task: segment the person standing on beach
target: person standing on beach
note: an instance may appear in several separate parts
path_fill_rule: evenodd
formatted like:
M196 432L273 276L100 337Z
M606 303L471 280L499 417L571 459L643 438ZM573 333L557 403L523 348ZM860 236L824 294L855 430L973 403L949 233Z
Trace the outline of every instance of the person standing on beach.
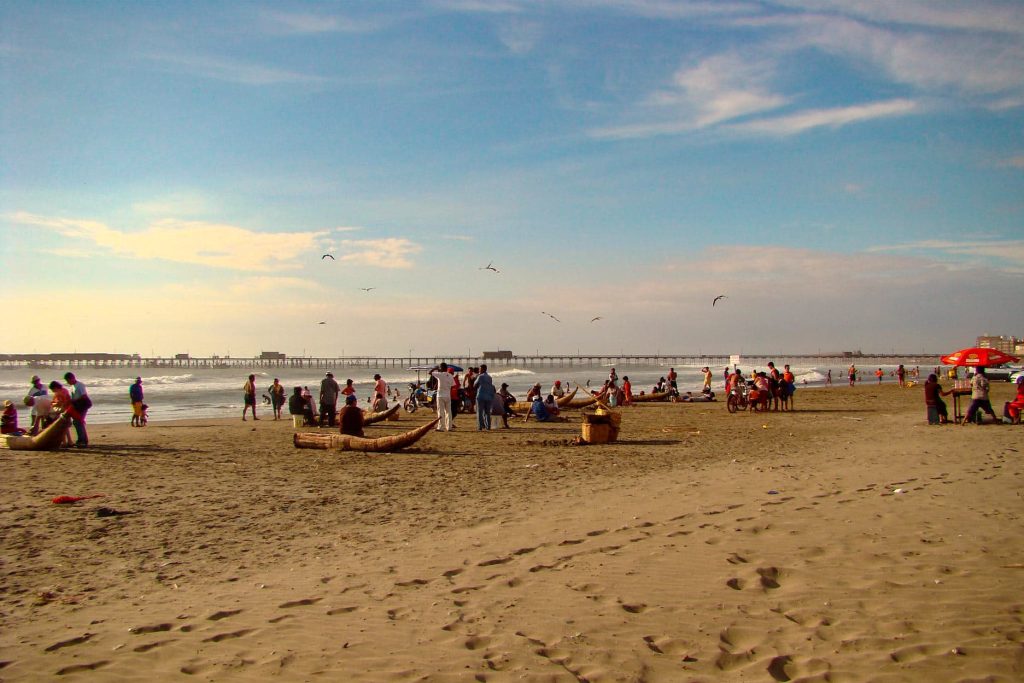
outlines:
M875 373L875 375L877 379L878 384L881 385L882 381L883 375L884 374L881 368L878 368Z
M52 403L53 410L57 413L58 419L66 413L70 418L74 410L71 401L71 395L67 389L61 385L59 381L53 380L48 386L53 396ZM63 446L70 446L74 444L69 429L64 429Z
M374 379L375 381L374 392L382 397L383 401L383 409L387 409L388 385L382 378L380 374L375 374Z
M632 386L628 376L624 376L621 397L623 406L633 406L633 399Z
M677 374L674 368L670 368L670 370L667 376L668 384L672 396L678 396Z
M496 393L492 378L487 371L487 366L483 363L479 369L479 374L475 376L476 400L476 408L478 420L478 430L491 430L491 417L492 407Z
M979 366L976 370L971 382L972 400L967 412L963 420L962 425L974 421L979 409L991 415L995 422L1000 423L1001 421L996 416L989 399L989 381L985 373L985 367Z
M68 412L76 433L76 448L88 448L88 435L86 430L85 417L92 404L84 384L76 379L74 373L68 372L63 376L71 388L70 392L71 408Z
M832 373L831 369L828 369L826 379L825 386L832 386Z
M280 382L278 378L274 378L272 385L268 389L271 399L272 407L274 414L274 419L277 420L281 419L281 415L285 400L285 392L284 387Z
M855 367L852 363L848 370L848 374L849 386L852 387L855 385L857 372Z
M896 374L898 382L898 386L902 388L906 386L905 383L906 371L904 365L900 364L896 370Z
M256 394L255 375L251 373L243 386L243 414L242 419L246 422L246 413L251 408L253 421L258 420L256 413Z
M703 379L703 384L702 393L709 392L711 391L711 387L713 375L708 366L702 367Z
M340 386L335 379L332 372L327 372L321 383L319 399L320 409L320 427L327 426L333 427L336 424L337 402L340 390Z
M449 431L454 428L452 424L452 407L451 391L455 381L453 375L448 372L447 362L443 362L429 372L436 381L436 391L435 400L439 421L436 428L437 431Z
M131 420L131 425L138 427L144 426L141 420L143 412L142 404L143 406L144 395L141 377L137 377L134 384L129 387L129 395L132 407L133 414Z
M49 401L43 401L42 398L48 396L47 388L43 385L39 376L35 375L31 378L31 386L25 398L25 404L31 406L30 417L31 417L29 435L35 435L42 427L41 423L44 404L46 405L45 414L49 415Z

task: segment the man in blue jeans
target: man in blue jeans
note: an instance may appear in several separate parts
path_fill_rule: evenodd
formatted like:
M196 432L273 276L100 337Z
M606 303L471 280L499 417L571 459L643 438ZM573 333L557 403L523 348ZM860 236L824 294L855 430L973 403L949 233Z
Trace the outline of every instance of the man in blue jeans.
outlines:
M85 416L92 403L88 396L85 385L77 379L73 373L69 372L63 376L71 388L70 396L72 406L74 410L69 412L76 434L76 445L79 449L88 447L88 437L85 422Z
M480 372L475 378L476 400L476 406L478 421L478 430L491 430L491 412L496 393L491 376L488 374L486 365L480 365Z

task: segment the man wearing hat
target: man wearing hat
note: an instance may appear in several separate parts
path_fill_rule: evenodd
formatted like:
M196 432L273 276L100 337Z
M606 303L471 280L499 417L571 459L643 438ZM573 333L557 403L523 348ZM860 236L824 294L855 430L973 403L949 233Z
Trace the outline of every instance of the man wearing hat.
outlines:
M332 372L327 372L325 378L321 382L319 399L320 409L320 426L335 426L335 420L337 412L337 400L341 389L334 377Z
M133 411L133 415L131 421L132 426L143 427L142 417L143 411L143 395L142 381L141 377L137 377L134 384L128 389Z
M42 427L41 423L43 419L49 416L50 410L50 402L48 399L48 391L38 375L33 375L31 379L31 386L24 400L25 405L31 406L30 416L31 420L29 433L33 435L37 433ZM45 397L48 400L41 400Z

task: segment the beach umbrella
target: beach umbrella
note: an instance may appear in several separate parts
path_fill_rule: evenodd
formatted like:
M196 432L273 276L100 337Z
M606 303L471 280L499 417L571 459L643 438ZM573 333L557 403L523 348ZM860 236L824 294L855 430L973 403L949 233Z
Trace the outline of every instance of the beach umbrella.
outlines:
M960 350L948 355L941 357L941 362L945 365L959 366L984 367L997 366L1005 363L1018 362L1019 359L996 349L972 347Z

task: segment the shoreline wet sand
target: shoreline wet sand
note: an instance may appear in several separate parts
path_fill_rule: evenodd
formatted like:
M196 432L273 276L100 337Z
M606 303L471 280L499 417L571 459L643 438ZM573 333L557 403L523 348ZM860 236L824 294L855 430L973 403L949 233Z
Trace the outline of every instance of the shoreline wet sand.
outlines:
M647 404L624 410L620 442L602 446L570 446L580 427L574 412L564 424L514 423L513 429L478 433L472 416L459 415L455 433L432 434L398 455L295 450L290 421L224 419L91 427L91 449L44 453L2 451L0 680L70 677L147 681L190 674L202 680L460 680L651 681L746 680L1019 680L1024 673L1024 630L1021 441L1020 426L926 426L922 389L885 385L796 391L796 412L728 415L724 404ZM427 421L426 412L367 428L369 437L395 434ZM70 506L50 504L53 496L105 494ZM995 384L992 403L999 410L1011 387Z

